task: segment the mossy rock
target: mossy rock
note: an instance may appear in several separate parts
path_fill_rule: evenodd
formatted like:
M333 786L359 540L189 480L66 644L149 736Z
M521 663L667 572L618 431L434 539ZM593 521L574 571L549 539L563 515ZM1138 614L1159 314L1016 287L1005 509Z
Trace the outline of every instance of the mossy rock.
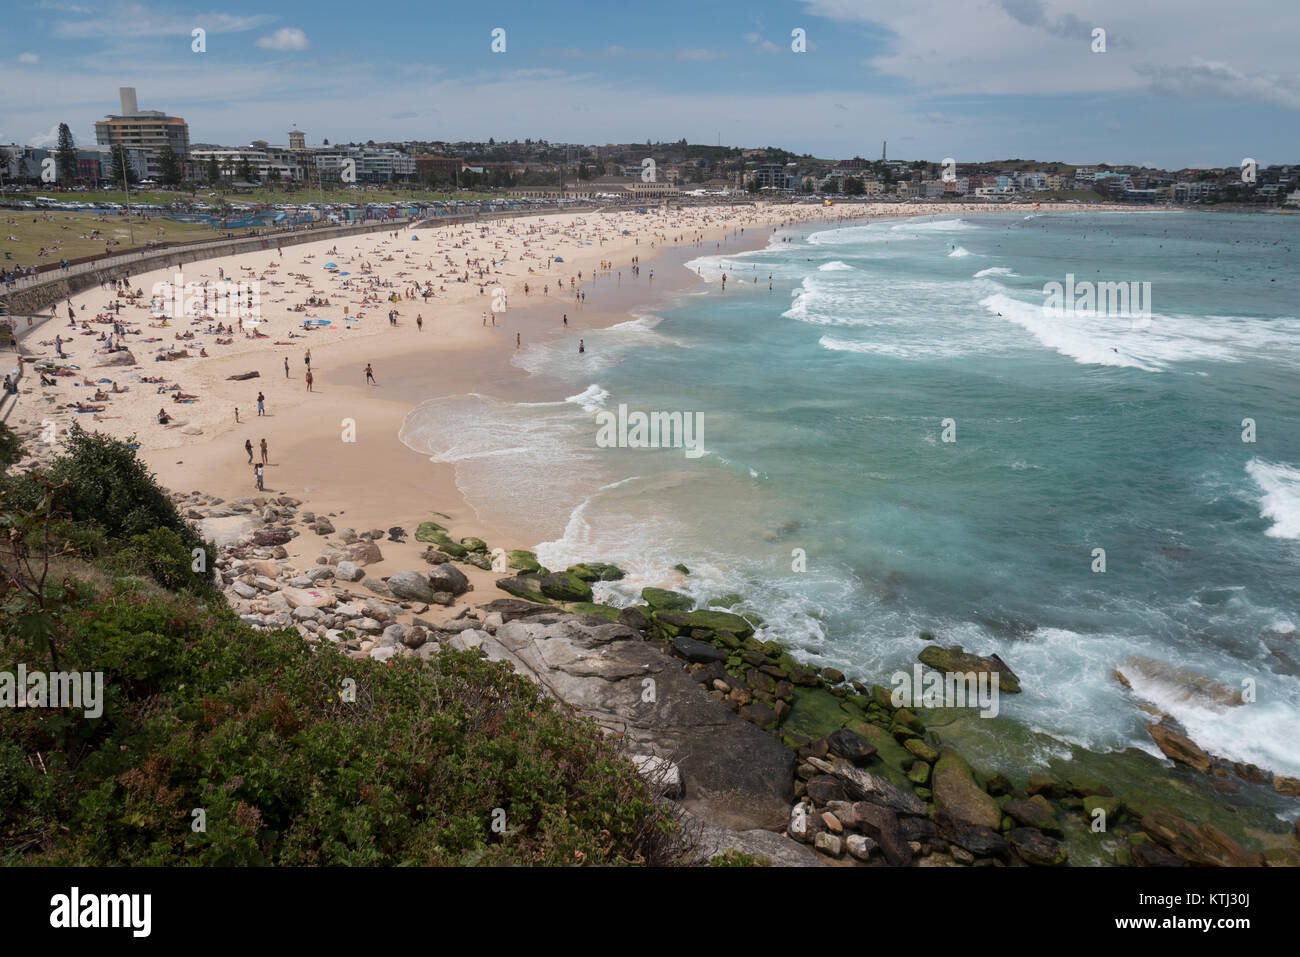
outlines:
M589 584L576 576L564 572L547 574L539 579L539 586L542 594L549 598L565 602L590 602L592 598L592 590Z
M891 713L896 709L892 699L892 691L889 689L874 683L871 687L871 696L878 706L886 711Z
M931 766L923 760L915 760L907 775L909 781L915 785L924 787L929 783L931 772Z
M752 625L754 629L762 628L766 623L764 618L761 616L751 612L746 612L741 616Z
M728 649L738 649L742 647L742 641L740 637L728 631L723 630L721 631L716 631L713 636L713 643Z
M935 762L938 758L939 752L918 738L912 738L903 742L903 747L914 756L924 761L931 763Z
M851 718L841 708L839 699L823 689L796 687L793 697L791 714L785 720L784 727L791 732L804 735L815 740L825 737L845 726Z
M656 622L663 627L666 632L674 636L683 632L690 633L696 630L701 630L713 633L728 632L743 640L748 635L749 625L741 618L728 612L700 610L691 612L669 611L657 611L654 616Z
M462 537L459 544L470 551L481 552L486 552L488 547L486 542L480 538L470 536Z
M541 580L537 576L529 575L520 575L515 577L499 579L496 583L497 587L516 597L544 604L551 604L550 600L544 596L541 590Z
M620 580L625 577L625 573L615 565L607 563L587 562L570 566L566 571L587 582Z
M568 610L576 614L597 616L613 622L619 622L620 609L599 603L583 602L576 602L568 605Z
M917 786L913 788L914 793L922 800L928 803L933 802L933 793L929 788Z
M694 603L690 597L681 593L659 588L647 587L642 590L641 596L644 602L656 611L689 611Z
M525 571L538 572L542 569L535 553L529 550L515 549L507 553L507 562L508 568Z
M422 542L427 542L432 543L439 542L446 537L446 529L441 525L435 522L430 521L420 522L415 533L415 540Z
M451 539L447 536L440 533L440 537L434 539L434 543L442 551L454 558L463 558L469 554L469 550Z
M481 569L491 571L493 566L491 558L479 552L469 552L463 559L463 561Z
M679 563L674 565L674 569L686 575L690 574L689 568L683 563Z
M1083 798L1083 811L1091 821L1096 810L1101 809L1105 816L1105 821L1108 828L1111 824L1119 819L1122 807L1121 801L1115 797L1099 795L1091 795Z
M737 593L729 593L709 599L706 603L709 606L725 608L729 609L744 601L743 596Z

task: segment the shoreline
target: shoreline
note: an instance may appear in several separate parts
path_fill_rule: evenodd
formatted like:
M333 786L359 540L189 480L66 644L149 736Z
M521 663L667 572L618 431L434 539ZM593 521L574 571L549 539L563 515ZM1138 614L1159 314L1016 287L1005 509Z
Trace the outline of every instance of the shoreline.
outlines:
M497 518L479 516L455 483L455 465L434 463L402 443L397 432L411 409L411 396L424 395L424 401L438 397L418 390L445 388L447 396L480 388L492 394L529 392L541 380L508 361L502 366L497 356L515 354L508 344L509 332L528 332L549 341L567 333L554 325L554 311L569 311L573 327L567 334L577 336L585 329L604 328L629 317L617 306L594 312L562 297L525 297L525 307L506 310L497 331L484 333L472 322L479 297L469 294L458 299L460 325L449 331L441 347L416 353L411 347L420 343L416 336L431 336L453 320L449 311L425 322L429 328L417 333L410 326L411 314L421 308L408 300L401 302L400 338L379 341L378 323L364 335L342 334L323 346L309 338L290 341L294 350L310 342L319 398L307 398L299 369L292 363L283 384L276 374L281 354L291 350L281 347L254 360L249 357L261 339L233 355L192 363L192 377L221 392L223 375L260 360L262 375L251 384L270 393L266 417L251 415L251 402L237 430L232 419L223 426L218 420L194 437L175 430L176 443L149 450L141 455L176 498L193 500L181 511L196 522L204 518L197 495L188 495L182 490L200 488L210 497L234 499L240 516L241 534L263 523L297 521L283 511L286 500L294 500L311 512L313 536L297 530L273 546L275 551L238 566L226 565L232 589L237 578L244 587L233 604L266 627L279 627L279 617L296 622L305 639L320 641L327 630L323 624L314 630L304 623L317 620L307 615L288 617L289 607L271 609L267 598L280 592L279 571L270 576L272 588L256 582L274 568L283 568L289 588L309 587L318 580L330 581L333 571L319 579L309 577L310 573L288 574L288 567L273 564L286 561L293 570L323 565L322 572L339 566L327 554L340 546L329 540L335 533L334 524L356 526L338 533L345 546L363 546L363 539L379 541L392 520L404 527L409 541L383 540L383 555L365 563L365 580L345 578L357 582L355 595L345 586L338 597L346 603L363 602L369 613L393 598L384 579L406 569L423 567L428 550L420 546L446 538L447 547L460 547L461 555L450 554L469 563L462 573L471 591L456 609L436 603L417 609L416 614L429 614L424 624L461 635L474 630L481 605L503 599L509 590L499 588L500 571L493 571L486 547L466 547L469 539L488 540L514 549L519 542ZM798 800L787 831L799 841L795 831L802 826L808 841L835 859L829 840L818 840L818 826L807 829L808 813L797 811L808 802L822 808L835 792L815 789L813 781L827 757L821 744L847 729L870 744L872 751L891 756L890 777L897 788L919 788L927 801L943 789L931 782L931 775L940 776L943 757L954 745L965 752L959 715L947 714L944 709L889 709L867 677L854 681L833 669L818 669L795 663L786 648L775 642L757 642L750 633L733 646L725 624L744 632L739 616L719 617L730 613L672 608L671 602L664 607L635 606L643 633L690 662L690 673L719 704L764 730L771 730L800 756L796 793ZM1105 775L1088 779L1077 776L1027 793L1056 801L1061 812L1086 809L1088 801L1112 797ZM1005 785L970 774L963 761L951 775L955 792L978 804L985 819L990 815L987 798L1015 797L1033 782L1008 781ZM245 472L243 479L236 477L243 464L237 438L262 433L271 438L271 452L267 492L260 495L253 490ZM1098 774L1097 767L1123 767L1148 775L1163 764L1149 755L1085 753L1073 756L1068 764ZM670 249L684 258L703 255L734 254L764 247L770 233L754 244L741 242L736 248L711 251L689 245L654 249L653 255L646 254L645 266L664 261ZM377 632L388 630L367 625L363 630L370 636L349 650L359 656L388 658L402 652L399 641L379 641ZM677 285L665 282L656 291L653 300L636 299L643 310L652 310L658 302L699 281L686 274ZM625 624L621 610L598 605L574 609L586 614L612 615ZM448 523L444 532L419 535L421 523L431 521L430 514ZM596 248L589 256L565 254L571 268L588 270L591 256L601 258ZM378 384L372 387L358 381L364 363L374 362ZM1009 812L986 825L988 831L1005 831L1004 818L1023 824L1019 817ZM792 706L800 717L798 727L776 730ZM1130 820L1140 808L1133 798L1124 798L1133 804L1104 804L1118 814L1127 806ZM489 622L491 611L483 620L483 634L495 636L497 628L512 622ZM1259 769L1236 769L1236 776L1258 785ZM648 276L644 286L629 282L626 295L629 299L648 289ZM1051 848L1028 846L1029 853L1043 852L1045 862L1056 857ZM855 740L840 734L840 749L862 748ZM457 368L445 374L437 360L454 359ZM998 728L976 725L969 732L998 734ZM639 243L621 247L621 255L638 255ZM890 210L882 219L910 218L914 215ZM1171 787L1186 787L1186 778L1170 777ZM270 509L273 517L256 518L254 509ZM722 659L695 647L702 643L710 645ZM842 768L830 775L854 779L851 773ZM485 638L462 644L485 649ZM749 674L749 670L775 679L769 689L766 679ZM1000 852L988 856L966 847L971 857L999 856ZM790 680L790 686L783 695L777 682ZM713 229L713 235L721 236L731 223ZM949 215L954 211L926 211L926 215ZM1176 738L1166 738L1176 750L1183 746ZM551 326L545 327L541 321L551 313ZM156 398L146 391L146 408ZM1125 855L1115 851L1115 862L1122 863ZM316 471L308 471L300 463L311 462ZM354 442L344 437L350 429L355 431ZM679 621L671 616L680 612L689 620ZM784 674L756 671L764 666ZM142 369L147 375L165 364ZM217 522L238 517L229 515L212 519ZM972 784L984 797L973 798ZM726 667L706 669L725 660ZM753 230L756 240L766 228ZM339 263L347 260L343 253L337 253ZM358 620L381 624L367 616ZM340 623L332 640L339 641ZM980 670L992 669L985 659ZM785 715L776 702L785 701ZM950 863L971 863L958 857ZM31 415L30 402L21 409ZM679 644L682 637L696 644ZM497 657L510 657L497 648ZM241 546L252 556L252 546ZM1186 752L1199 764L1195 752ZM1033 813L1020 808L1027 819Z

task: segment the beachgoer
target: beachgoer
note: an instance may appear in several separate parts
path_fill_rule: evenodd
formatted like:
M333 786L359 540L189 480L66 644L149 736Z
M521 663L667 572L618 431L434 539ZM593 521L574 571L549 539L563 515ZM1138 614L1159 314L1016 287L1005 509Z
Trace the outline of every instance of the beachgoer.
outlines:
M264 490L264 483L263 485L264 475L262 463L257 463L254 468L254 473L256 482L256 486L259 491Z
M264 416L264 397L263 393L259 391L257 398L258 416Z
M377 384L374 378L371 364L367 363L365 371L366 380L368 384Z
M287 357L285 357L284 362L284 366L286 378L290 377L290 373L289 364Z
M305 377L307 391L312 392L313 378L312 373L308 370Z
M246 439L245 448L247 452L249 459L249 464L253 463L253 447L250 439Z
M267 440L263 438L260 443L261 459L263 464L268 464L268 445Z
M580 338L578 352L581 354L585 353L585 346L584 341Z

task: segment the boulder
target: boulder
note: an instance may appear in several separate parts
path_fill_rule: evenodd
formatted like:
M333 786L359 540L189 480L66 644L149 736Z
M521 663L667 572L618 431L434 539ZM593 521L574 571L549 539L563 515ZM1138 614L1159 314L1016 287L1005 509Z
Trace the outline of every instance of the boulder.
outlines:
M827 740L831 752L855 764L862 764L876 753L876 749L864 737L849 729L843 728L832 733Z
M728 632L742 639L750 637L755 629L743 618L728 612L703 610L690 612L656 610L655 619L671 636L683 631L703 630L710 632Z
M936 807L946 809L957 819L963 822L997 830L1001 820L1001 813L995 801L975 781L971 770L964 760L952 749L944 749L935 765L931 788L933 792Z
M853 808L857 826L878 844L887 861L894 866L907 866L912 863L913 853L909 843L904 837L896 814L889 808L865 802L858 802Z
M356 564L350 560L340 561L334 573L337 579L348 582L356 582L362 580L365 576L364 571Z
M676 661L642 640L636 631L623 625L568 615L551 608L540 613L502 623L494 636L479 630L466 630L452 639L486 654L490 660L510 660L516 671L537 683L547 693L595 720L601 726L624 736L634 753L672 755L687 790L681 804L719 826L741 830L785 827L794 799L794 755L780 741L717 705ZM647 679L653 680L655 692L652 701L644 694Z
M986 674L998 674L998 691L1017 694L1020 690L1019 679L997 654L987 657L983 657L965 652L960 646L944 648L936 644L927 646L918 655L918 660L936 670L943 672Z
M1246 850L1212 824L1204 823L1198 825L1162 810L1155 810L1144 815L1141 820L1142 829L1151 839L1179 857L1195 865L1227 867L1237 866L1256 867L1264 865L1262 854Z
M388 591L396 598L428 603L432 601L435 590L426 574L410 570L394 572L387 580Z
M959 819L947 810L940 809L935 812L935 823L938 836L978 857L995 857L1006 860L1009 856L1009 844L995 829L969 823Z
M507 552L507 568L530 572L539 572L542 567L538 561L535 553L527 550L518 549Z
M1156 744L1165 755L1173 760L1187 765L1205 774L1210 770L1211 762L1210 756L1185 735L1169 727L1158 724L1148 724L1148 730Z
M436 543L446 537L446 529L438 523L430 521L422 522L418 525L414 536L417 541L421 542Z
M383 556L379 548L373 541L365 540L361 540L347 545L341 551L341 559L362 567L383 561Z
M284 597L290 608L297 608L303 606L315 608L322 608L334 604L334 595L330 592L312 588L283 588L280 593Z
M435 591L448 593L454 596L459 596L471 590L470 582L463 572L452 564L439 564L430 569L426 576Z
M726 653L707 643L683 636L679 636L674 639L672 647L676 653L690 662L724 662L728 657Z
M574 575L564 572L559 572L542 576L539 583L540 590L544 596L558 601L571 602L590 602L593 596L591 585Z
M1035 866L1059 866L1066 863L1068 855L1062 844L1058 841L1033 828L1017 828L1009 831L1008 838L1013 849L1026 863Z
M692 607L693 601L690 597L677 592L651 587L645 587L641 594L644 602L656 611L686 611Z
M291 530L284 527L275 526L261 528L254 530L252 536L253 543L260 546L269 546L282 545L292 540L293 535Z
M842 758L836 758L832 766L834 776L842 782L848 794L855 800L886 807L898 813L920 815L928 813L925 804L917 797L904 791L880 775L855 766Z
M1034 828L1057 835L1061 834L1061 827L1049 802L1040 795L1035 795L1024 801L1008 801L1002 805L1002 812L1024 827Z
M542 594L539 576L522 574L513 577L498 579L496 583L497 587L516 597L545 604L550 604L550 600Z

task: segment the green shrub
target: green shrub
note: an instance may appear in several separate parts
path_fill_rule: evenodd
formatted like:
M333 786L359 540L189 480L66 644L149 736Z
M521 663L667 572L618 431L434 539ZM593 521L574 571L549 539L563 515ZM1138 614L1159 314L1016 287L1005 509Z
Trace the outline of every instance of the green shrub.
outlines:
M77 592L61 616L63 668L105 672L105 702L101 718L17 710L0 728L0 796L18 795L0 803L0 861L41 864L110 865L620 864L662 859L665 835L674 829L631 766L592 722L565 714L532 683L470 653L443 652L428 661L404 659L388 664L347 658L326 645L315 651L293 631L260 632L243 625L228 608L210 610L183 599L156 600L122 586L93 598ZM42 753L46 773L33 776L23 755ZM205 811L206 831L190 828L195 808ZM355 703L342 700L345 678L355 682Z

